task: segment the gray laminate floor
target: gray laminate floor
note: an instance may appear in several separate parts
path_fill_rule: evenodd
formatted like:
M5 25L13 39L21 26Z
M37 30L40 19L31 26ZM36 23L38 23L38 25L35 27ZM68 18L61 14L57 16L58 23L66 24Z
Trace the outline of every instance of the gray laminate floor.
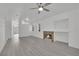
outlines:
M24 37L19 39L21 40L8 40L8 41L0 55L3 56L79 56L79 49L77 49L69 47L68 46L67 44L60 42L53 42L53 43L49 40L44 40L36 37L30 36L28 37Z

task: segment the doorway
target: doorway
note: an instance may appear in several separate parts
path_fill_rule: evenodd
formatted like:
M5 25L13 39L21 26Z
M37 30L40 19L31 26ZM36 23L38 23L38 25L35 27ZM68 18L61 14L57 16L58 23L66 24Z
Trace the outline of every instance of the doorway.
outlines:
M19 40L19 19L15 18L17 19L13 19L12 22L12 39L13 41L18 42Z

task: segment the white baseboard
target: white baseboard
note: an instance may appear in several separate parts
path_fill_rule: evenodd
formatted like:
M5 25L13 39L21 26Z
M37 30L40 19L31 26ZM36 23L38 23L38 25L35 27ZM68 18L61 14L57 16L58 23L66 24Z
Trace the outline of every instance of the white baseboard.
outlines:
M68 46L74 48L79 49L79 47L71 45Z

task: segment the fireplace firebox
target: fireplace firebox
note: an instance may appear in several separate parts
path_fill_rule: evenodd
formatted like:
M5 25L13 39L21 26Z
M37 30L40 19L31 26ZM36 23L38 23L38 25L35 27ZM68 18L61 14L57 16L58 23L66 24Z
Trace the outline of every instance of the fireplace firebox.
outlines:
M43 39L47 39L45 38L50 39L51 39L52 42L54 42L54 32L50 31L43 31Z

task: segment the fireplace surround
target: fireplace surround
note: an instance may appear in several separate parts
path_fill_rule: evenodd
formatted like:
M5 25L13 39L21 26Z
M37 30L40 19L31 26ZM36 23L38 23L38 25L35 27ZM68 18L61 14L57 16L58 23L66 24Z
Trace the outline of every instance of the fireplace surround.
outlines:
M54 42L54 32L50 31L43 31L43 39L51 39L52 42Z

